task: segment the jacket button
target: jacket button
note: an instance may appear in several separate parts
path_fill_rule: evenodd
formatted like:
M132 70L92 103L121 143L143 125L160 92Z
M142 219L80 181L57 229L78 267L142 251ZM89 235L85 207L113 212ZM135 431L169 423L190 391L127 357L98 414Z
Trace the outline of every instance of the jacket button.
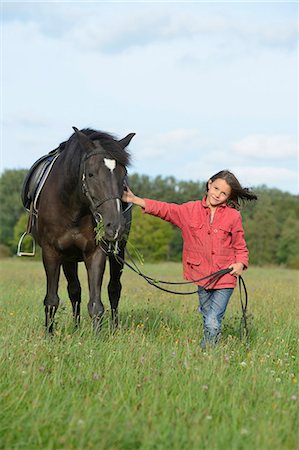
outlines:
M214 229L214 231L216 234L218 230L216 229Z

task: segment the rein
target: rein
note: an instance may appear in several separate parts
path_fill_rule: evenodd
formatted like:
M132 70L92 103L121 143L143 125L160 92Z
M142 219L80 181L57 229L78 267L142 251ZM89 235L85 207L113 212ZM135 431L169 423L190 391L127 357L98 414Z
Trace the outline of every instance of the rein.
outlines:
M125 249L126 254L129 259L131 264L126 261L118 255L114 253L112 253L115 258L117 262L126 266L135 273L143 278L147 283L156 288L165 292L177 295L191 295L199 292L198 290L189 292L181 292L175 291L159 286L159 284L170 285L183 285L192 284L196 282L207 280L207 282L202 286L205 290L212 284L219 279L224 275L230 273L232 269L228 269L230 268L220 270L209 275L196 280L181 282L169 282L155 279L141 272L134 260L127 249ZM246 340L248 339L249 333L248 328L247 317L248 295L247 289L243 278L240 275L238 278L239 290L239 294L242 313L240 324L240 338L244 337L243 336L242 328L244 327ZM245 298L243 301L242 288L243 288Z

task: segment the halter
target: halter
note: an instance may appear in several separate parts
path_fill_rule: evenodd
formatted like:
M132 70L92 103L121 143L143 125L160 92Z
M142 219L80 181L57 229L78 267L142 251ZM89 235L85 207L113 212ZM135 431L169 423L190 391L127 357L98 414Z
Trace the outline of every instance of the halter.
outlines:
M86 179L85 168L85 164L86 160L95 155L101 155L101 151L95 151L85 155L81 163L82 167L82 191L83 193L87 198L90 204L90 209L96 222L98 223L101 219L102 218L101 214L96 210L106 202L112 200L121 200L120 196L114 196L104 197L103 199L95 201L92 198L89 191Z

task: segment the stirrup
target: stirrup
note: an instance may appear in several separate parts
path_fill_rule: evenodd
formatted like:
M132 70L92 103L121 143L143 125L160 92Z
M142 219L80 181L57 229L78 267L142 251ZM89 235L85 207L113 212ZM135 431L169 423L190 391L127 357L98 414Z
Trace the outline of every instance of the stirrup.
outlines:
M35 239L30 235L32 239L32 251L30 252L22 252L21 249L22 244L24 239L27 234L29 235L30 234L26 231L25 231L20 238L18 244L17 252L17 256L35 256L36 245L35 244Z

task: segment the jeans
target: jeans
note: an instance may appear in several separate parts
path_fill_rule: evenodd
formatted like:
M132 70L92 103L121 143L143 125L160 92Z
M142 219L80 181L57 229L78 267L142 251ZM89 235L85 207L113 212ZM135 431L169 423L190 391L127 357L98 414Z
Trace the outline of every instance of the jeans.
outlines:
M221 324L230 298L233 292L233 288L215 289L205 289L199 286L198 288L199 302L199 312L203 315L204 336L201 342L201 348L205 349L207 344L212 346L217 343L221 329Z

